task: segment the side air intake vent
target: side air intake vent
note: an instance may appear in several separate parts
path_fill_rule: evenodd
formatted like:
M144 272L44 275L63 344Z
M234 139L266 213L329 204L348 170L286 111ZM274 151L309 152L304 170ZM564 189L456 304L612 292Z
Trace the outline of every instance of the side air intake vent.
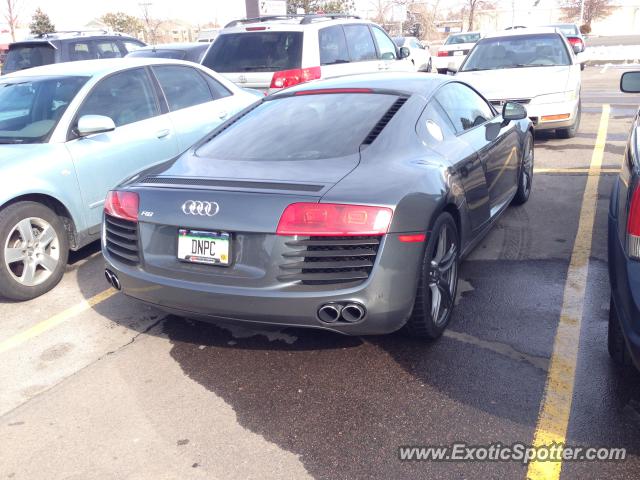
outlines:
M398 111L407 100L406 96L397 99L394 103L373 128L367 136L363 142L364 145L370 145L375 140Z

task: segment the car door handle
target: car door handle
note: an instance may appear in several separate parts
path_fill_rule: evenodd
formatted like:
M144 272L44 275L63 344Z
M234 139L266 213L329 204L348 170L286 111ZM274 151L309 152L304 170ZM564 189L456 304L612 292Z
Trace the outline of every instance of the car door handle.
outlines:
M381 70L388 70L389 68L389 66L385 63L381 63L378 65L378 69Z
M221 119L225 119L228 115L228 112L226 111L221 111L218 113L218 117Z
M160 139L167 137L171 133L170 130L171 129L163 129L156 132L156 135L159 140Z

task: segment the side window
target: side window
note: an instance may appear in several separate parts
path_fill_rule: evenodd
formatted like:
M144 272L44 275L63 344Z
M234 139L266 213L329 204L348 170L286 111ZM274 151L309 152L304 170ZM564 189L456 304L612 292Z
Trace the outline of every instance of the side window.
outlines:
M117 127L144 120L159 114L155 93L151 85L146 71L140 67L115 74L106 78L96 85L79 110L78 117L91 114L108 116L112 119Z
M154 66L153 70L163 90L169 106L170 111L174 111L200 104L214 100L212 94L204 78L194 69L190 67L173 65L171 66Z
M68 45L69 60L72 61L89 60L95 58L91 51L91 46L89 41L80 41L76 42L70 42Z
M344 31L342 26L333 26L319 30L319 38L320 60L320 65L329 65L349 62L349 52L347 47L347 43Z
M367 25L344 25L344 30L349 51L351 61L355 62L362 61L375 60L378 58L372 36Z
M431 145L438 144L456 133L450 120L439 103L433 99L428 104L420 118L418 131L423 138Z
M377 27L371 27L380 53L380 58L384 60L394 60L397 58L395 45L393 42L384 31Z
M96 50L97 57L98 59L115 58L119 58L123 56L123 54L115 41L103 40L101 41L94 41L94 45Z
M138 43L130 41L123 41L123 44L127 52L128 53L129 53L138 49L142 46Z
M214 101L215 100L233 95L234 94L230 91L216 79L200 71L198 72L206 81L213 96Z
M451 83L442 87L436 94L436 98L448 115L458 133L468 130L477 126L483 124L494 117L493 111L486 101L470 88L460 83Z

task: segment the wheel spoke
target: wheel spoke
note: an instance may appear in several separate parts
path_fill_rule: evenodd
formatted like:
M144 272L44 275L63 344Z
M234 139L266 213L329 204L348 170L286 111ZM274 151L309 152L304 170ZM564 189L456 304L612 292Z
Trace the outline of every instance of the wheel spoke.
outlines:
M446 239L447 241L446 225L441 231L438 238L438 243L435 256L433 260L439 264L445 254L446 250Z
M441 260L439 264L439 269L441 274L447 273L451 269L455 262L457 257L457 249L455 244L452 244L449 250L445 256Z
M56 268L59 262L50 255L46 254L42 254L38 259L38 264L40 265L50 272L53 273Z
M34 241L33 231L30 219L24 219L18 223L17 228L22 238L23 242L28 243Z
M33 285L35 280L36 270L36 266L35 262L25 262L24 267L23 275L19 278L21 282L27 285Z
M440 290L437 285L434 283L430 284L431 294L431 315L433 320L436 322L439 320L440 307L442 296Z
M5 248L5 263L9 264L17 262L23 262L26 258L26 254L24 253L22 248Z
M42 232L38 237L38 240L40 244L40 247L44 249L48 247L51 242L56 238L56 234L54 229L49 224Z
M438 287L441 294L442 299L444 303L444 308L448 309L452 307L453 301L451 294L451 285L445 281L441 281Z

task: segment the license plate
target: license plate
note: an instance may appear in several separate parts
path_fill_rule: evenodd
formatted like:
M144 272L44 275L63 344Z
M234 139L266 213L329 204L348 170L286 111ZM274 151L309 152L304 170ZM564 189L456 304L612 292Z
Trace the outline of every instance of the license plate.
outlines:
M230 245L231 237L229 233L221 232L202 231L186 229L179 229L178 234L178 251L177 256L179 260L191 263L206 264L222 266L228 266L230 263Z
M455 56L462 56L464 52L462 51L454 51L453 54Z

